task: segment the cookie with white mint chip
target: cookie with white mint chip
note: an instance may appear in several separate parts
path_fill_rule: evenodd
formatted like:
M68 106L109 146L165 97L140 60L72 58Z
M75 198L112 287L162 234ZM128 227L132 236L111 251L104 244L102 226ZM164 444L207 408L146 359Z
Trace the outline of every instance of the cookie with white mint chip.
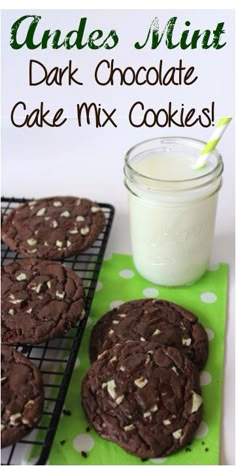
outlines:
M82 403L88 419L98 434L105 439L113 441L130 453L143 458L149 458L166 456L178 450L190 442L202 418L202 402L199 377L199 373L195 365L181 352L174 347L164 347L155 348L151 343L128 341L124 343L117 344L102 354L90 367L82 383Z
M164 345L176 347L192 360L200 370L204 365L208 355L208 338L205 330L198 320L197 316L178 305L169 301L163 300L141 299L127 302L112 310L103 315L98 321L93 329L90 340L90 360L94 361L100 353L110 348L115 344L129 340L148 341L153 342L158 346Z
M35 259L22 259L10 263L5 266L2 271L2 341L6 344L31 344L40 343L65 334L73 326L85 316L84 306L85 306L83 285L81 279L75 272L59 263L50 261L42 261Z
M38 423L42 414L43 408L43 386L40 373L37 367L32 364L27 358L20 353L16 351L11 347L2 345L1 352L1 397L2 401L1 416L1 444L2 448L13 444L21 439L29 433Z
M58 196L30 201L23 204L19 207L12 210L10 214L5 218L2 228L2 238L11 249L20 253L24 256L35 257L43 259L59 259L71 256L85 250L93 244L103 229L105 224L105 217L101 209L98 204L87 199L78 198L69 196L61 197Z

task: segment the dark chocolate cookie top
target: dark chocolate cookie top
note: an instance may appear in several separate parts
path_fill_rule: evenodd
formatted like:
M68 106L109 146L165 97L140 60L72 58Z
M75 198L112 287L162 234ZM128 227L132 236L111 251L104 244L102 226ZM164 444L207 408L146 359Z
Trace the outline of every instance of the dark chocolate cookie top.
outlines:
M141 299L124 303L120 306L106 313L96 324L93 329L90 340L90 361L96 360L97 356L105 350L110 348L116 343L127 340L155 342L156 346L164 345L176 347L184 352L197 366L200 370L204 365L208 355L208 338L206 333L196 316L178 305L168 301L148 299Z
M100 207L96 203L86 199L82 199L74 197L57 197L40 199L28 202L13 210L3 222L2 231L2 238L10 248L19 252L24 256L35 257L43 259L58 259L70 256L86 249L97 239L105 224L105 217Z
M194 364L181 352L175 348L165 346L157 348L151 343L128 341L124 344L118 344L98 357L87 372L82 385L82 401L87 417L99 435L106 439L114 441L129 452L143 458L149 458L169 455L187 444L192 438L201 420L201 408L202 402L198 370Z
M39 343L64 334L79 320L83 318L85 314L84 307L84 294L82 282L79 276L73 271L56 262L46 261L40 261L36 259L21 259L8 264L3 268L2 275L2 341L7 344L13 343L30 344Z
M2 401L1 424L1 435L2 447L5 447L16 442L29 433L32 428L36 426L41 416L43 408L43 387L39 370L26 358L20 353L8 346L2 345L1 352L1 389Z

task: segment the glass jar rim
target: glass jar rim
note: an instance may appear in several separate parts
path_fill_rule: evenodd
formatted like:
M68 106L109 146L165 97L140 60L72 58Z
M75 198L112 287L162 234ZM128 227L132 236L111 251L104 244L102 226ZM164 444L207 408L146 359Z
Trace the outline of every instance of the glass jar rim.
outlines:
M150 143L156 141L158 142L163 141L163 142L167 141L178 142L182 141L187 147L191 143L195 143L202 148L206 145L206 141L199 140L194 138L177 136L165 136L161 137L157 137L144 140L131 147L127 152L125 156L125 167L127 167L136 175L141 179L161 183L177 183L175 184L182 183L187 183L194 180L194 182L200 180L204 180L218 170L219 166L223 168L223 160L221 155L219 151L215 149L210 153L215 155L217 159L217 163L215 167L211 170L199 176L193 178L189 178L173 180L164 179L164 178L160 179L143 174L136 170L130 163L129 159L131 154L140 147L145 144Z

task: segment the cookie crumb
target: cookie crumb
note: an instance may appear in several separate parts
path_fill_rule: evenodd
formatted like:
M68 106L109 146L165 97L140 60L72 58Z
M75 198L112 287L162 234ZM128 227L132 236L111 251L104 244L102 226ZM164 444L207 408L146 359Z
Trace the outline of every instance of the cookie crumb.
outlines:
M70 410L66 409L62 409L64 410L62 411L65 416L71 416L71 414L72 414Z

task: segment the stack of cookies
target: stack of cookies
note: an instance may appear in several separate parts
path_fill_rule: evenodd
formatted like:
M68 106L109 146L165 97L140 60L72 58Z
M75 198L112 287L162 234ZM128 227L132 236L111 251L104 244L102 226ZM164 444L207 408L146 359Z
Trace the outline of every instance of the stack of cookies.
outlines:
M90 422L101 437L115 442L127 451L144 459L169 455L189 443L202 419L202 403L199 373L206 361L208 354L208 341L207 334L195 315L173 303L161 300L143 299L125 303L104 315L97 323L93 329L90 342L90 359L92 363L83 381L82 388L82 400L85 411Z
M2 270L2 340L4 344L2 348L2 374L1 378L2 392L2 419L1 430L3 447L15 442L27 434L39 421L43 407L43 386L39 370L22 355L6 345L15 344L37 344L65 334L79 321L85 317L85 303L83 285L79 276L73 271L52 259L62 259L87 249L97 238L104 226L105 222L104 214L97 204L86 199L81 199L73 197L54 197L27 202L11 212L4 221L2 228L2 238L11 249L20 253L24 258L7 264Z

